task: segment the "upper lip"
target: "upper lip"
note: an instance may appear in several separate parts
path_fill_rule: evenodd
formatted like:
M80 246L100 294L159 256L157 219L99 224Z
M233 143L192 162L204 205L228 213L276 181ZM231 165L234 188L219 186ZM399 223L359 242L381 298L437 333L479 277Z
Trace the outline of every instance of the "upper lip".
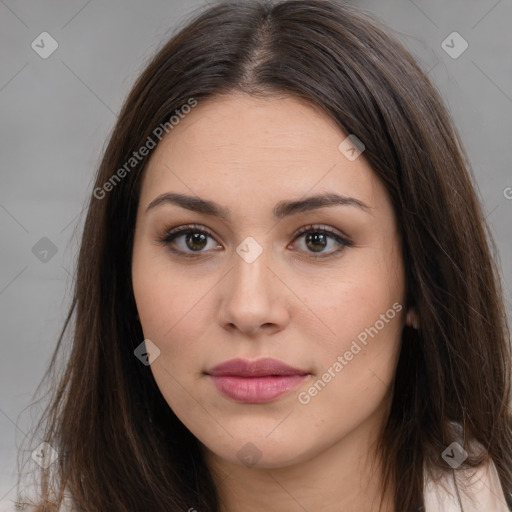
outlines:
M205 372L212 376L235 376L248 377L275 376L302 375L307 375L309 372L292 367L278 360L270 358L264 358L253 361L238 358L226 361Z

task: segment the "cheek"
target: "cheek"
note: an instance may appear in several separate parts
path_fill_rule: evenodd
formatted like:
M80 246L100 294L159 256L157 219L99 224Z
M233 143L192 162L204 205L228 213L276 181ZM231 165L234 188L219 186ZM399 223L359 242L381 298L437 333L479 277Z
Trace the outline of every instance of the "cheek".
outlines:
M325 381L336 381L348 389L365 387L367 380L381 380L383 384L388 384L392 379L400 345L402 330L402 315L403 307L397 295L391 296L385 295L379 300L368 300L363 304L356 301L340 301L339 305L330 312L326 311L326 320L334 334L322 339L311 337L311 341L316 345L313 349L318 363L318 375L325 375Z
M330 280L329 293L309 293L308 306L315 311L329 329L325 336L313 336L310 328L310 340L317 364L316 386L300 388L311 398L323 394L325 400L363 407L382 398L393 377L398 357L403 326L404 281L401 262L393 248L362 251L347 263L345 271ZM364 394L366 405L361 402L360 392ZM320 402L324 400L314 398Z
M164 364L170 373L182 372L185 368L198 367L198 358L196 354L199 350L197 342L213 320L205 306L208 300L207 292L215 282L208 284L208 279L191 279L187 273L172 271L168 263L149 258L141 250L140 254L135 254L132 269L133 289L140 320L145 338L151 340L160 350L159 362Z
M178 321L179 317L184 315L185 311L181 311L184 307L181 278L180 274L169 272L168 266L158 251L148 243L136 243L133 254L132 271L132 278L134 295L141 322L145 335L150 338L160 339L164 331L170 329L172 325Z
M313 349L320 369L307 383L298 390L297 399L304 409L303 414L314 422L315 428L320 428L316 418L322 418L323 428L331 432L347 432L354 428L371 415L385 403L385 399L393 380L399 353L402 328L402 305L399 301L385 303L381 308L377 302L366 304L366 308L359 307L339 315L337 336L335 342L328 345L320 344Z
M170 278L165 272L150 270L141 272L135 263L133 270L133 281L134 293L145 339L150 339L160 350L159 356L151 363L150 369L161 392L169 406L176 412L188 411L187 416L202 418L201 410L195 410L190 403L197 404L194 400L190 401L190 395L187 390L191 388L192 379L199 377L203 368L200 363L203 352L196 341L204 330L201 326L206 322L200 321L200 301L202 294L184 283L182 277L174 275Z
M369 329L375 334L373 327L376 322L380 337L394 339L400 337L404 292L403 277L397 265L385 265L377 259L361 257L357 263L347 266L346 273L326 280L329 284L327 289L312 288L306 292L308 294L307 305L328 329L322 329L326 334L318 345L330 351L344 352L350 348L351 341L359 336L363 344ZM400 305L393 307L394 302Z

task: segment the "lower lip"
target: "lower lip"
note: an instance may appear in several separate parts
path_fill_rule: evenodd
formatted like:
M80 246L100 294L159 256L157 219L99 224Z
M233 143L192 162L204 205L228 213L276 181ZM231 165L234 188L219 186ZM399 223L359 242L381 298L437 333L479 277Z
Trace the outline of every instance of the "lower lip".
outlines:
M268 402L284 394L299 385L308 375L290 375L288 376L246 377L230 376L210 376L219 391L228 397L236 401L244 403L261 403Z

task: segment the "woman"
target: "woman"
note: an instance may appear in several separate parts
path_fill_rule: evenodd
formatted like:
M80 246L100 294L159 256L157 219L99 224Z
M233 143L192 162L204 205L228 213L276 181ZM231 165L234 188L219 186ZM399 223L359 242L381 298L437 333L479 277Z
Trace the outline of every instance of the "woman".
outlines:
M100 166L88 210L79 257L74 301L51 365L63 343L65 329L74 322L73 343L65 371L44 419L45 439L59 457L42 470L37 510L148 511L397 511L512 511L512 418L510 405L511 359L508 330L497 270L491 256L484 217L473 188L461 141L434 88L406 50L374 22L356 10L331 1L305 0L281 2L225 2L203 11L164 46L145 69L126 100Z

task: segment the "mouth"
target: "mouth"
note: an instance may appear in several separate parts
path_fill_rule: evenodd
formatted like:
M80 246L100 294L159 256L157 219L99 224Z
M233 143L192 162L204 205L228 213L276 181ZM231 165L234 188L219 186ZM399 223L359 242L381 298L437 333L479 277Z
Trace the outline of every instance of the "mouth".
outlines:
M263 403L271 401L283 395L296 387L310 375L308 371L292 367L276 359L265 358L254 361L250 361L242 359L235 359L222 363L205 372L212 380L219 392L236 402L247 403Z

